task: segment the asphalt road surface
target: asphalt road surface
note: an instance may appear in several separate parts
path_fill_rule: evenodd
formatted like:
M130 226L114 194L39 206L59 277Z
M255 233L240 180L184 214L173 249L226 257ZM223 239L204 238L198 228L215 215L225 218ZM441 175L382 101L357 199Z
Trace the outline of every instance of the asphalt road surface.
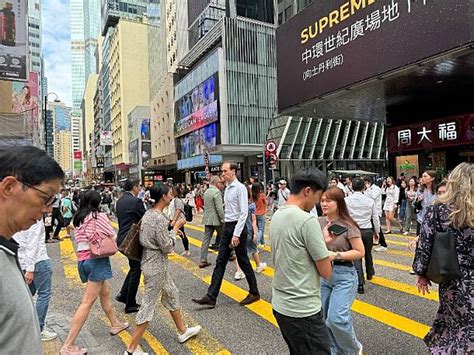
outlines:
M240 306L237 302L246 296L248 289L246 280L234 281L235 266L232 262L228 264L223 285L215 309L205 311L190 300L205 295L214 266L216 253L209 253L210 268L198 269L203 227L196 221L186 229L190 240L191 257L182 257L183 245L178 239L176 250L170 257L171 274L180 292L180 299L187 325L201 325L204 329L198 336L183 345L178 343L176 330L168 313L158 301L155 316L141 344L143 351L159 354L287 354L288 350L271 312L271 284L274 271L268 246L260 252L262 261L267 262L270 267L256 276L262 300L249 306ZM358 296L352 307L355 331L364 348L364 354L419 354L428 353L422 339L432 323L438 304L437 290L433 290L430 295L421 296L414 285L415 277L409 274L413 255L406 247L410 237L390 234L387 238L389 248L386 252L374 252L376 276L366 284L366 293ZM72 317L82 298L83 288L78 275L73 245L70 239L65 239L59 243L49 244L48 249L54 267L52 300L47 321L51 328L59 333L59 341L64 341ZM94 306L77 343L89 347L89 354L122 354L130 338L132 328L116 337L109 336L109 325L98 301ZM114 276L111 281L112 295L117 294L128 269L127 259L120 254L111 258ZM134 324L134 315L124 315L122 304L114 301L119 318ZM143 291L142 285L139 290L138 303Z

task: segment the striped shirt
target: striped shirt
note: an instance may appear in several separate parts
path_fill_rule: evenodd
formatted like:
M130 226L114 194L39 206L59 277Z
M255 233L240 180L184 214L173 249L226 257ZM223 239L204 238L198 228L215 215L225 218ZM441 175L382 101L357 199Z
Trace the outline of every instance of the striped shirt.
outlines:
M108 235L113 236L115 233L113 229L110 224L109 220L106 213L102 213L98 212L95 218L93 218L94 212L87 215L82 224L76 229L74 234L77 245L77 257L78 261L81 261L91 259L91 255L89 245L89 240L92 236L95 231Z

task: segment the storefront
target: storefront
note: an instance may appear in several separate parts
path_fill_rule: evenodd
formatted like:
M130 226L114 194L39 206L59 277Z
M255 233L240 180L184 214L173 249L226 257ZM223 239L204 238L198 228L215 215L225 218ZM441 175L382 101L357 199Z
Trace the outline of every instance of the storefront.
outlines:
M440 119L390 127L387 132L389 163L392 169L398 176L402 173L408 176L420 176L424 170L437 170L440 176L446 176L455 166L464 161L474 162L474 113Z

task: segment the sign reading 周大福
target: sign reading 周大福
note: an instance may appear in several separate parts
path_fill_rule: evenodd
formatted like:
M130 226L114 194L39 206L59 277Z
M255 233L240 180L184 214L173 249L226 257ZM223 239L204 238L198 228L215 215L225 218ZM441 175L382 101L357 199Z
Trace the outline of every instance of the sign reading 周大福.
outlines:
M278 87L278 110L283 111L293 106L356 83L466 44L471 43L474 39L470 29L474 22L470 15L470 0L327 0L315 2L277 29Z

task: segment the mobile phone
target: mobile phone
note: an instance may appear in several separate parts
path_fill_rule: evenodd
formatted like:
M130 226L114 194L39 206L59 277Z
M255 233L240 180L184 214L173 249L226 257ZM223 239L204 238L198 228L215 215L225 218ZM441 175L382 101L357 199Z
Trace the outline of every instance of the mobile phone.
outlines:
M346 232L347 232L348 229L345 227L340 225L334 224L328 228L328 231L335 235L339 236L340 235Z

